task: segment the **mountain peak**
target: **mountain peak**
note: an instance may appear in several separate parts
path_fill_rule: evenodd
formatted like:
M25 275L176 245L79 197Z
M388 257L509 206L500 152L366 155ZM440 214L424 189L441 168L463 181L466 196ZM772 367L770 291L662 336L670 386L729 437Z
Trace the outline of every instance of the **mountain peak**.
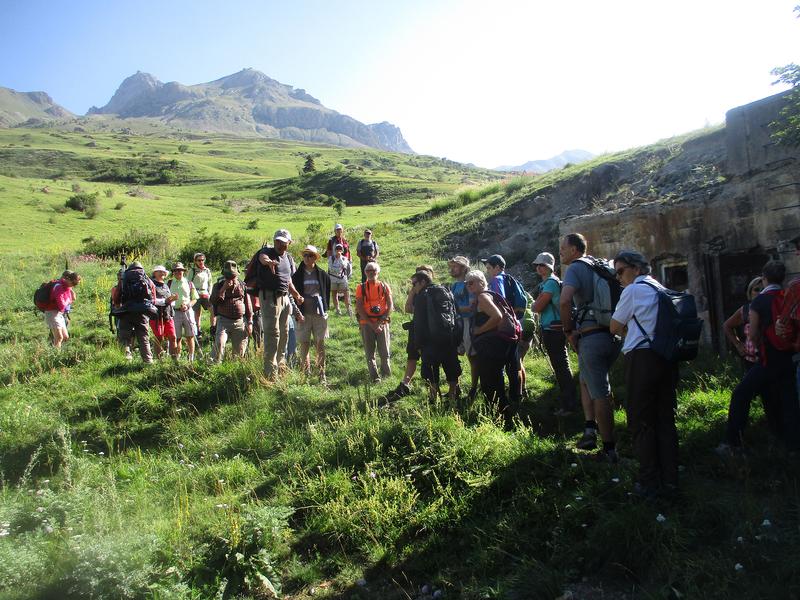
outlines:
M266 84L272 82L277 83L262 72L252 68L245 68L240 71L231 75L226 76L210 83L216 84L224 89L246 87L262 84Z

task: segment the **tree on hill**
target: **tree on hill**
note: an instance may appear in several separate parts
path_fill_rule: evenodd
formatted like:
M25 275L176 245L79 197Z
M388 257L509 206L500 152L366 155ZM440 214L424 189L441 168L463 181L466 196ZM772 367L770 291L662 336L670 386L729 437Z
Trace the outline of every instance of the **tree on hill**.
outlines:
M781 111L777 119L770 124L771 136L780 144L796 147L800 145L800 65L791 63L784 66L773 69L772 74L778 78L773 84L787 84L793 87L787 97L787 104ZM794 9L800 19L800 5L796 5Z
M313 156L309 154L306 156L306 160L302 170L304 173L308 173L315 172L316 168Z

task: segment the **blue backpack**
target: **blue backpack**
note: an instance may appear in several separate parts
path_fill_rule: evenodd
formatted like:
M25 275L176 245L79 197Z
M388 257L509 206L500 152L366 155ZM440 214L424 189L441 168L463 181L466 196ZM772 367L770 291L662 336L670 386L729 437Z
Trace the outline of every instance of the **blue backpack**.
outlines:
M640 281L636 284L646 284L657 292L658 307L656 324L653 339L648 336L635 315L633 319L650 345L650 349L670 362L685 361L693 360L698 355L699 342L702 332L703 320L698 318L695 297L687 292L680 292L656 286L646 281Z

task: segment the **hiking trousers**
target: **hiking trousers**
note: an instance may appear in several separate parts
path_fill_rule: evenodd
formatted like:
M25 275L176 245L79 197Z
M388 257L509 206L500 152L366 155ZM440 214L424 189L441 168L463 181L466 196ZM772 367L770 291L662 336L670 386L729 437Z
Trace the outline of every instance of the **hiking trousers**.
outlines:
M289 319L291 311L291 304L288 294L278 295L269 290L261 290L260 294L262 327L264 338L264 375L269 378L274 377L280 365L286 366L286 354L288 342Z
M139 350L143 363L152 363L152 353L149 340L149 318L148 314L126 313L120 316L118 327L118 338L123 347L128 348L132 345L134 335L138 342Z
M677 486L678 474L678 438L675 420L677 402L676 391L678 376L677 365L666 360L648 348L630 350L625 356L625 375L627 391L626 413L636 455L639 461L639 483L648 487L658 487L662 485Z
M371 380L376 381L382 377L387 377L391 375L390 358L390 343L389 326L387 322L380 331L375 332L369 324L364 324L360 325L360 329L366 358ZM381 362L380 375L378 371L375 356L376 348Z
M234 354L239 357L244 357L246 351L248 338L247 330L243 317L235 320L218 314L216 324L216 330L215 341L211 353L211 359L216 362L221 362L224 357L226 341L230 338Z
M560 391L560 406L563 410L570 411L578 410L578 403L575 384L569 362L565 336L562 331L556 330L542 329L542 341L555 375Z

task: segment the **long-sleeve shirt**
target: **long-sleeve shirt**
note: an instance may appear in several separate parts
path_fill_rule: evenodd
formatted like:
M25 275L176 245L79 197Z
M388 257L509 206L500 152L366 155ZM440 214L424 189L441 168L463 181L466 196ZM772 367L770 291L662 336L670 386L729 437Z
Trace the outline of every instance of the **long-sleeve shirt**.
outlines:
M232 289L228 287L229 280L223 279L215 283L211 291L210 301L214 308L214 313L219 316L223 316L233 320L237 320L243 317L247 323L252 323L253 315L252 305L250 297L246 292L244 284L237 279L231 280L235 283Z
M181 280L175 278L171 280L169 285L171 294L177 294L177 298L174 305L179 308L185 305L190 307L194 305L198 299L198 294L192 283L184 276Z
M58 283L53 286L51 293L50 299L54 309L60 312L66 312L67 310L76 299L76 295L72 287L69 287L62 278Z

